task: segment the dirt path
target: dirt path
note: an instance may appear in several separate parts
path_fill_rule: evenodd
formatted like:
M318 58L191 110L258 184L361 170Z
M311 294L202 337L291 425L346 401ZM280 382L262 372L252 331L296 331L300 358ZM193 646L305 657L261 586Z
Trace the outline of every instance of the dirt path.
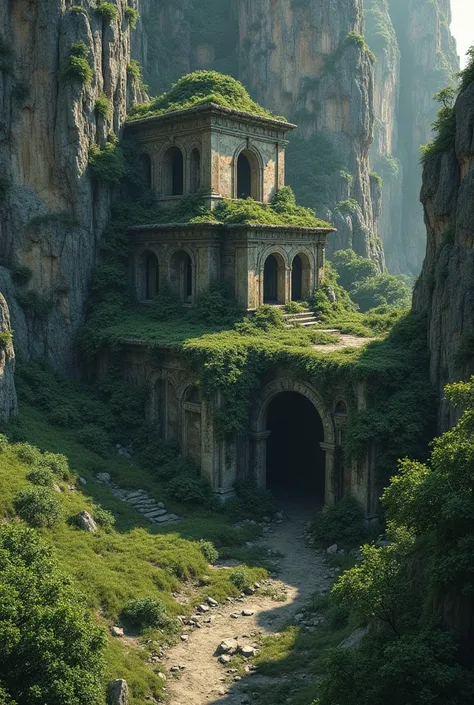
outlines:
M188 641L181 643L169 650L166 666L170 669L174 666L185 666L178 674L170 673L167 684L171 705L207 705L211 702L235 705L248 702L248 698L243 694L239 683L232 683L232 688L228 691L226 685L226 668L219 663L215 653L218 646L225 639L232 638L237 639L240 645L253 645L256 631L268 636L277 632L304 607L305 602L316 592L328 589L332 581L328 574L328 568L324 558L306 545L302 535L309 517L299 512L295 514L289 513L283 524L277 524L275 530L260 541L260 545L282 554L277 579L272 579L266 587L276 591L286 593L286 600L277 602L270 596L254 595L214 608L204 617L199 618L203 628L188 631ZM243 610L253 611L253 616L242 616ZM214 617L211 623L206 623L205 619L210 616ZM232 616L238 614L238 619Z

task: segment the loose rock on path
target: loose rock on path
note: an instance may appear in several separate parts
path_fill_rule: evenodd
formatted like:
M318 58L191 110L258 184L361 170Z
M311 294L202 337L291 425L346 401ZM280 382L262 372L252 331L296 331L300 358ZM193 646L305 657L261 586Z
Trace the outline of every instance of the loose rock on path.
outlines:
M201 619L202 628L189 631L187 641L179 643L168 651L166 664L170 674L167 685L171 705L208 705L213 702L228 705L243 705L250 702L244 691L249 684L249 679L236 677L230 687L224 682L229 679L228 666L229 656L237 651L248 659L250 664L257 648L256 635L268 636L278 632L299 613L304 612L305 604L316 592L327 592L333 581L333 576L328 575L328 566L324 555L308 546L302 537L309 517L296 513L293 518L277 524L274 531L268 534L259 542L262 546L282 555L278 579L267 580L265 587L285 596L284 601L276 601L269 595L258 592L231 603L211 607L213 619ZM252 664L248 665L248 673L252 674ZM175 668L176 664L180 664L180 669Z

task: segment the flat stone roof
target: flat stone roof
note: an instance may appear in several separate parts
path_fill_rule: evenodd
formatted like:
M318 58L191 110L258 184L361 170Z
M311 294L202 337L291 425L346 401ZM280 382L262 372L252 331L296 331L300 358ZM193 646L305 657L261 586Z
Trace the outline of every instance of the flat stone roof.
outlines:
M229 108L215 103L204 103L190 108L171 111L157 115L152 115L147 117L127 120L125 124L126 128L130 129L136 126L141 126L155 122L164 122L176 120L178 118L191 117L196 117L204 113L220 115L236 118L259 124L263 124L288 131L296 129L297 125L286 121Z
M219 223L208 221L210 222L188 223L152 224L137 225L131 226L128 230L134 232L157 230L165 231L166 230L181 230L186 229L190 230L211 229L221 230L230 229L253 230L267 230L279 232L288 230L306 232L316 232L325 233L336 232L336 228L332 227L325 228L325 227L298 226L294 225L263 224Z

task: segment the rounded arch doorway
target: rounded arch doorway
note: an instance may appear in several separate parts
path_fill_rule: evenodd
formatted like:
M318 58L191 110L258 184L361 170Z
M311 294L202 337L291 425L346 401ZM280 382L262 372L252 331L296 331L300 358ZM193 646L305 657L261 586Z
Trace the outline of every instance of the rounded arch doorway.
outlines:
M266 428L270 433L266 443L266 485L278 499L300 501L307 503L324 505L325 495L325 454L320 444L324 442L324 428L320 415L310 399L297 392L285 391L276 395L268 404Z

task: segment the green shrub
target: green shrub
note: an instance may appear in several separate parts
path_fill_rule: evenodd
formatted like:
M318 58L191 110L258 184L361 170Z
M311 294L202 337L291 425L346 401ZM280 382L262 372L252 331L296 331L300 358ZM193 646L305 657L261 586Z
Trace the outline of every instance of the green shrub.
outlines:
M441 106L438 111L437 118L432 124L432 129L434 133L434 137L432 141L421 147L421 162L423 166L434 156L448 151L454 149L456 132L456 116L454 107L454 103L458 92L455 87L450 86L435 94L434 98Z
M122 622L126 627L142 631L147 628L167 629L172 625L172 620L167 613L166 606L161 600L150 597L130 599L120 612L120 618Z
M20 286L26 285L30 280L32 276L32 272L31 269L25 266L18 266L11 269L11 276L14 283Z
M80 426L82 422L80 413L75 406L65 403L54 407L51 411L48 412L48 418L49 422L57 426L65 428L76 428Z
M204 556L208 562L208 563L213 564L218 560L219 554L212 542L201 539L199 542L199 547Z
M263 330L267 330L271 328L283 328L284 322L283 313L280 309L270 305L264 304L256 309L251 319L251 323L256 327Z
M89 47L83 42L79 42L72 45L70 54L63 72L63 79L78 80L85 86L89 86L92 81L94 74L93 70L89 64L87 58L90 52Z
M118 16L118 11L117 7L114 3L108 2L104 2L100 1L100 3L95 7L95 11L99 14L105 19L110 21L115 20Z
M42 703L50 705L103 705L103 657L106 641L104 630L96 625L94 618L86 610L83 599L59 570L51 550L36 532L16 522L0 525L0 582L2 594L0 656L0 703L7 705L38 705Z
M350 293L351 297L363 313L370 309L385 305L400 308L409 308L411 301L411 294L410 290L404 282L396 276L384 273L356 283L352 288Z
M239 317L239 309L229 287L223 282L213 282L207 291L202 293L197 297L195 311L196 317L206 323L212 326L225 325L233 325Z
M128 6L125 9L125 15L130 25L131 29L136 29L137 23L140 17L139 13L135 8Z
M85 9L85 8L80 5L74 5L68 10L73 14L82 14L86 15L87 13Z
M43 454L41 460L41 465L50 469L55 476L65 480L69 478L70 474L69 466L67 458L65 455L46 451Z
M98 181L105 182L118 183L124 177L126 170L126 165L123 151L118 144L115 135L109 135L108 140L103 148L95 144L90 147L89 152L89 167L94 178Z
M112 110L110 102L105 94L102 94L96 99L94 109L96 114L101 116L105 119L109 119L111 116L111 112Z
M166 489L168 496L174 500L186 504L198 505L211 508L215 506L217 502L209 482L205 478L189 473L182 473L172 478L168 483Z
M107 433L102 429L94 425L86 425L77 434L78 441L91 451L96 453L102 457L106 457L110 450L110 439Z
M237 483L235 487L236 491L236 497L228 501L225 506L225 511L235 518L246 518L260 520L264 517L272 517L275 513L276 509L273 497L270 491L257 485L253 480L245 480Z
M140 65L137 60L131 59L127 67L127 71L137 83L141 83L142 79L142 70Z
M229 577L230 582L241 592L251 587L253 582L251 574L248 568L244 566L239 566L230 572Z
M176 445L174 444L168 448L164 448L163 455L154 459L154 463L152 468L158 478L167 480L180 475L191 475L198 476L199 470L194 461L188 457L176 457L177 454ZM165 462L160 463L161 459Z
M152 305L152 316L158 321L166 321L173 317L184 313L184 308L181 300L178 294L168 283L164 283L160 288L160 291L154 299Z
M21 518L33 527L51 527L58 523L62 517L62 512L61 503L50 488L38 486L21 490L15 497L14 502L15 510Z
M51 487L53 486L55 478L53 473L48 467L44 466L38 466L31 471L27 476L29 481L38 486Z
M365 526L363 509L357 500L351 496L347 496L333 505L326 506L317 514L313 522L311 531L316 541L320 544L332 544L336 542L358 544L367 537L367 531Z
M94 507L92 515L97 524L105 530L107 531L111 531L115 524L115 517L110 511L106 510L99 506Z
M28 465L35 465L40 463L42 459L42 455L40 450L33 446L28 443L19 443L14 446L14 449L17 456L21 461Z
M359 256L351 249L339 250L334 253L332 257L332 261L338 275L340 285L349 291L355 283L364 280L368 278L372 278L378 274L378 269L375 263L370 259Z
M306 311L307 309L305 306L295 301L287 301L285 304L284 309L286 313L300 313Z

